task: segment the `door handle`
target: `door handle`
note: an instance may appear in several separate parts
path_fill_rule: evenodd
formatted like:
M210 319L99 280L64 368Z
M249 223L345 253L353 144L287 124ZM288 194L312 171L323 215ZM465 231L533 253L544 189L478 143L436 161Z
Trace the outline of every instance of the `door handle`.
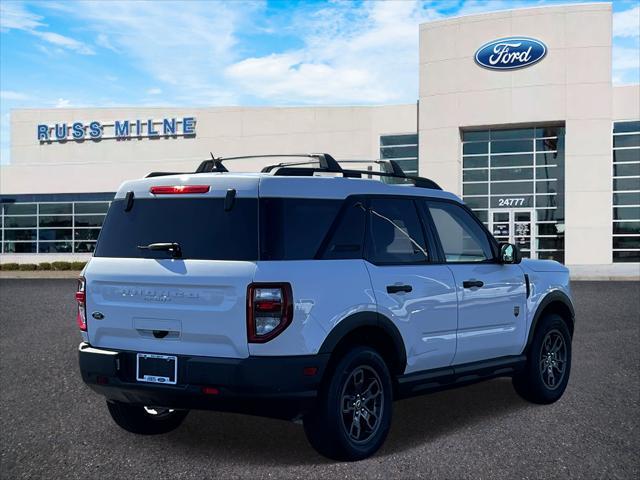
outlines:
M408 293L412 291L412 286L410 285L388 285L386 288L387 292L391 294L395 293L404 292Z
M467 281L463 281L463 288L472 288L476 287L478 288L483 287L484 284L485 283L479 280L465 280Z

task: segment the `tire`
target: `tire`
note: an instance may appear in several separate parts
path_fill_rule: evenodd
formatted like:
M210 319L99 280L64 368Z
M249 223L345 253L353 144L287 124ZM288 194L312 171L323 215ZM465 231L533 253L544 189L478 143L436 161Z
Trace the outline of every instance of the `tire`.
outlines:
M305 432L310 443L319 453L334 460L351 461L363 459L374 454L385 441L391 424L393 395L391 377L387 366L381 356L373 349L366 347L356 347L340 358L332 372L324 381L319 393L316 408L304 417L303 422Z
M533 339L527 355L527 360L524 370L513 377L513 384L516 391L521 397L528 401L539 404L550 404L560 399L566 388L569 378L571 366L571 335L567 326L562 317L556 314L549 314L542 317L535 331Z
M183 421L188 414L188 410L173 410L138 406L115 401L107 401L107 406L112 418L118 426L132 433L147 435L151 435L167 433L177 428Z

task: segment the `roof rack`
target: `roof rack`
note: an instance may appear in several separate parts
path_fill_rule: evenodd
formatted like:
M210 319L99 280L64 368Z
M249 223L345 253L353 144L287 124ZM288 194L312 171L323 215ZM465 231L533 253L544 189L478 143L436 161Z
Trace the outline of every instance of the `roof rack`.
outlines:
M407 175L396 161L392 160L346 160L341 163L375 163L381 166L384 171L343 169L337 161L330 155L326 153L310 153L306 154L284 154L254 155L227 157L216 157L211 153L211 159L201 162L194 173L198 174L203 173L218 172L223 173L228 171L223 162L233 160L256 158L306 158L310 160L294 162L283 162L267 166L262 169L263 174L272 172L276 176L313 176L324 173L336 173L348 178L363 178L363 175L387 178L394 178L412 182L416 187L443 190L437 183L429 179L412 175ZM170 175L183 174L188 172L150 172L146 178ZM312 165L317 163L318 167L303 167L307 165Z

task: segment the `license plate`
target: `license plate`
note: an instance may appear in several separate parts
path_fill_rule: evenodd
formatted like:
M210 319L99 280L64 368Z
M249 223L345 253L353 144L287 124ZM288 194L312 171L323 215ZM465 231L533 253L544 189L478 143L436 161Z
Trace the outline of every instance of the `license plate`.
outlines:
M137 381L155 383L176 385L177 381L177 357L175 356L154 354L138 353L136 365L136 377Z

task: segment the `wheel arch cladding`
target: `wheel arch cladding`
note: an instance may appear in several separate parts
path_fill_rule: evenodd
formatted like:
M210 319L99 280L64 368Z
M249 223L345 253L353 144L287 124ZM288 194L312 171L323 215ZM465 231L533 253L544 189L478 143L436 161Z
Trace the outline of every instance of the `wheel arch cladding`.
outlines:
M340 357L350 346L357 345L371 346L377 350L386 362L393 376L403 374L406 367L406 351L402 337L398 329L386 316L373 312L358 312L340 321L331 331L320 347L319 353L330 353L333 360Z
M555 313L565 320L571 336L573 336L575 319L575 313L573 305L570 299L564 292L556 290L546 295L542 300L537 308L534 318L531 324L527 340L526 348L529 348L533 339L534 333L541 318L546 315Z

